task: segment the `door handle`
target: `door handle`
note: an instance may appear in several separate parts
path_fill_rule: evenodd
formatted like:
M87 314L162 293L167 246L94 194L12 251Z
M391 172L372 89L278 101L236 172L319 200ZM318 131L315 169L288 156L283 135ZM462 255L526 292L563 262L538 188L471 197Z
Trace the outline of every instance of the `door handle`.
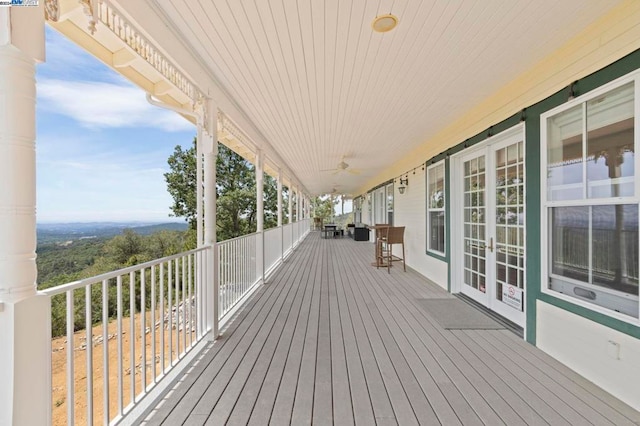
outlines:
M489 244L485 246L488 250L489 249L492 253L494 249L493 242L493 238L494 237L490 238L490 240Z

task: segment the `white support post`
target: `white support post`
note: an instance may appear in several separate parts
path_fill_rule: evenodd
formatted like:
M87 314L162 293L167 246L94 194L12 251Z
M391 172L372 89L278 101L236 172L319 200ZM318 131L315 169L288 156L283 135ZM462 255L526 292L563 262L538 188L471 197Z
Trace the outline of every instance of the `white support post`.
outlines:
M205 133L203 127L202 117L198 118L196 145L196 196L197 200L196 211L196 220L197 246L200 247L204 245L204 228L203 221L204 223L203 200L204 197L203 192L203 185L201 184L203 181L203 152Z
M282 226L282 201L283 203L282 196L282 181L281 172L282 171L278 170L277 181L277 226L280 227Z
M207 280L206 284L212 288L213 292L206 292L210 296L207 301L207 325L211 332L210 336L214 339L219 335L219 295L218 260L216 238L216 161L218 153L217 132L217 107L210 99L207 103L205 120L206 126L206 132L201 130L203 124L199 124L199 134L203 139L202 147L204 158L204 204L203 208L204 226L204 245L212 246L207 259Z
M259 240L256 258L257 267L257 271L263 282L265 282L264 253L264 187L263 158L263 154L261 150L258 150L256 157L256 195L257 203L256 207L257 231L259 234Z
M0 250L0 425L38 425L51 423L51 365L50 298L36 292L36 158L35 154L36 122L36 95L35 64L44 60L45 45L43 1L39 7L17 8L0 8Z
M289 187L288 200L288 222L289 224L293 223L293 215L292 211L293 203L293 199L294 189L292 184L290 183Z
M296 199L296 220L298 223L301 219L301 194L298 190L297 192Z
M309 199L308 195L305 195L305 199L304 204L305 208L304 211L305 219L308 219L309 217L308 207L309 203Z
M277 176L277 225L280 231L280 261L282 262L284 259L284 239L283 216L283 212L282 210L283 204L282 174L279 168Z

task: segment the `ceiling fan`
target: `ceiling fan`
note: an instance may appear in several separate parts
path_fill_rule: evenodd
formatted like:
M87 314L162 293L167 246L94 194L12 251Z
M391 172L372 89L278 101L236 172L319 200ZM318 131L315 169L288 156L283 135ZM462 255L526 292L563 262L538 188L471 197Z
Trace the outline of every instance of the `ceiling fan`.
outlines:
M346 172L353 175L359 175L360 171L357 169L351 169L349 164L344 161L344 156L343 156L340 162L339 162L336 167L337 168L320 170L321 171L332 171L334 175L339 173L342 172Z

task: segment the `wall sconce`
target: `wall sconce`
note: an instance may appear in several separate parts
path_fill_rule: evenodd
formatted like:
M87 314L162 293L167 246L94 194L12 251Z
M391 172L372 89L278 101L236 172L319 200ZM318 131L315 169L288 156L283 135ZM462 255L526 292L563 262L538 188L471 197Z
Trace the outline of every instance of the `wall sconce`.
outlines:
M400 185L398 188L398 190L400 194L404 194L406 187L407 185L408 187L408 178L400 178Z

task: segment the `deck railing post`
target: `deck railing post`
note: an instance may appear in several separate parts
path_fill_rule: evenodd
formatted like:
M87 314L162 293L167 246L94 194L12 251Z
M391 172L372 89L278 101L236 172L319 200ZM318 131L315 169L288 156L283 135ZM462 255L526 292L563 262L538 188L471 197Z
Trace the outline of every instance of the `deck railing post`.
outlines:
M211 100L207 100L202 114L202 118L198 124L198 136L203 139L202 150L204 157L203 165L204 173L204 244L210 247L206 253L205 270L206 286L213 291L207 291L206 310L207 320L207 330L211 331L210 335L214 340L219 334L218 325L219 293L218 289L217 268L218 257L215 249L216 243L216 161L218 153L217 132L217 107ZM199 156L198 163L202 160Z
M293 202L293 191L294 193L293 187L290 182L288 189L288 222L289 224L293 223L293 216L292 212Z
M51 364L50 297L38 293L36 285L36 158L35 154L36 122L36 95L35 64L44 60L45 53L44 2L39 7L19 8L0 8L0 103L3 109L0 115L0 244L0 363L0 425L32 425L51 424Z
M277 226L279 227L280 237L280 262L282 262L284 258L284 242L283 219L283 210L282 212L283 203L282 174L280 169L278 169L277 182Z
M264 241L264 176L263 154L261 150L258 150L256 157L256 197L257 201L256 210L258 239L256 251L256 265L258 277L258 280L262 280L263 284L265 282Z

